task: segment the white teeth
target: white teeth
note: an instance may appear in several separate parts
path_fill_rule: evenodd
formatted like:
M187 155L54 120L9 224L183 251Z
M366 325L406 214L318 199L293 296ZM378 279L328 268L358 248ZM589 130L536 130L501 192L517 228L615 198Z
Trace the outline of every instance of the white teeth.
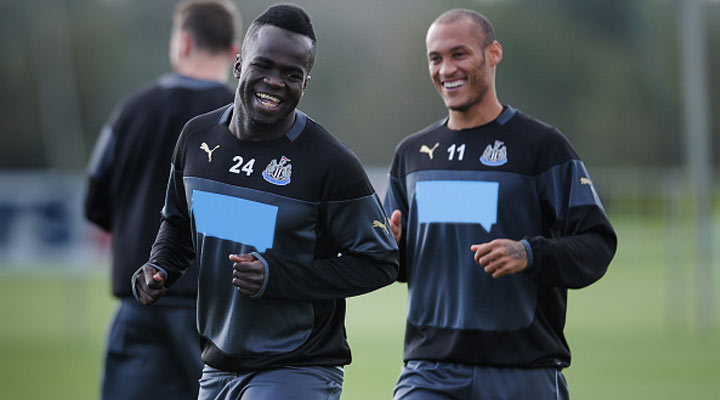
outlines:
M267 100L274 103L280 103L281 100L279 98L263 93L258 92L256 95L259 98L265 100Z
M450 89L458 87L463 85L465 81L463 80L459 80L455 81L449 82L444 82L443 85L446 88Z

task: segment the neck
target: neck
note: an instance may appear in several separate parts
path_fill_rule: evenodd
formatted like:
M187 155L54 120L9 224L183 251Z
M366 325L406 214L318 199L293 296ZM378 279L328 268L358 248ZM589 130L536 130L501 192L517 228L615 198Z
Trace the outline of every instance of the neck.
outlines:
M258 142L272 140L280 137L286 134L290 129L295 121L295 111L275 124L269 125L259 125L250 119L244 111L243 106L236 97L233 110L233 114L230 120L228 128L231 133L239 139L245 141Z
M464 111L449 110L449 115L447 127L452 130L458 130L472 128L484 125L494 120L502 113L503 107L493 92L491 96L486 96L488 99L481 102Z
M228 78L228 72L230 68L230 63L226 57L213 57L204 56L200 57L188 57L177 64L173 70L179 74L196 79L215 81L225 83Z

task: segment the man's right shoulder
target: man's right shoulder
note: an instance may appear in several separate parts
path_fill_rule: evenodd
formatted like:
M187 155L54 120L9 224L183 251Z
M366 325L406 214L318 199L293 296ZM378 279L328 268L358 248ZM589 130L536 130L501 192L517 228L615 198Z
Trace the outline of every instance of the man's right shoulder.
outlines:
M187 143L195 138L204 136L215 130L216 127L221 124L224 116L231 104L229 104L214 110L198 115L190 119L183 127L178 138L177 145L177 149L182 153Z
M213 129L216 125L222 124L225 119L226 115L231 104L227 104L219 108L196 116L190 119L182 130L187 134Z
M447 118L443 118L434 122L418 131L412 133L406 137L397 145L395 153L399 154L409 148L415 149L417 143L422 142L426 140L428 136L432 136L444 125Z

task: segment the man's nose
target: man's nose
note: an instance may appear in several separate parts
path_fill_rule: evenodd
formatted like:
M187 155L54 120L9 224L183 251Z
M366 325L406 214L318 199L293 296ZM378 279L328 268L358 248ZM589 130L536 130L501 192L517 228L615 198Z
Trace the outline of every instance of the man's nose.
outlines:
M440 65L439 70L439 74L442 76L450 76L457 70L457 66L450 60L445 61L444 59Z

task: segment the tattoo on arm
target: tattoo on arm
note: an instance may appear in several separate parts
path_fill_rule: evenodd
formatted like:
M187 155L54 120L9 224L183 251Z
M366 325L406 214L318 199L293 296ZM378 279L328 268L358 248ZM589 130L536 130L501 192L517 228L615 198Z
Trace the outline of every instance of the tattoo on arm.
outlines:
M517 260L521 260L526 258L525 251L525 247L522 243L518 242L514 242L509 245L508 254L509 257Z

